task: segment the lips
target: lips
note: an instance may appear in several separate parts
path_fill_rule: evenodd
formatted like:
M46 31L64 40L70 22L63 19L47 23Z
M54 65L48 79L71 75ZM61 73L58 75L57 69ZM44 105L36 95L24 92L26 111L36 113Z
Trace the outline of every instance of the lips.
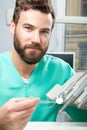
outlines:
M33 47L28 47L25 49L36 50L41 50L38 48L33 48L35 47L31 48Z
M39 44L35 43L37 44L27 45L23 48L26 49L27 49L27 48L35 50L42 50L42 48Z

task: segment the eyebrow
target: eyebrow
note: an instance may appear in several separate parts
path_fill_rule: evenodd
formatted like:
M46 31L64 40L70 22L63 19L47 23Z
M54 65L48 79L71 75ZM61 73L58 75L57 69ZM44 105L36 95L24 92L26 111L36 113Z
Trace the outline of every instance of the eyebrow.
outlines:
M25 26L29 26L33 28L34 28L36 27L31 24L27 23L26 23L22 25ZM49 28L43 27L45 28L40 29L43 30L51 31L51 29Z
M34 26L28 23L24 23L26 24L23 24L23 26L32 26L30 27L34 28Z

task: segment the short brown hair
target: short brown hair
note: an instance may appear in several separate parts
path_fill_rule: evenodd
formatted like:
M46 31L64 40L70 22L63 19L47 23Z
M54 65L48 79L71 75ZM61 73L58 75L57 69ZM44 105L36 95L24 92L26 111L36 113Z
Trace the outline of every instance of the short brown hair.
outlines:
M22 11L26 11L31 8L32 9L41 11L41 12L46 14L51 13L53 21L52 28L54 27L55 19L55 13L52 5L51 0L16 0L16 2L13 16L13 20L15 24L17 24L20 16L20 12Z

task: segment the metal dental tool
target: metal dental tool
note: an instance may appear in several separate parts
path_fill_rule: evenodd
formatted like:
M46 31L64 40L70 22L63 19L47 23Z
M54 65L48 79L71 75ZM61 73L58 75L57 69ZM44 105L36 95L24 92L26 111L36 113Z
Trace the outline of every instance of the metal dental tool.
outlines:
M41 99L40 104L52 104L50 105L57 104L63 104L61 103L66 102L63 109L64 109L70 104L77 98L77 93L79 97L79 95L84 89L83 90L83 86L85 87L84 81L85 82L87 78L87 72L83 73L81 72L76 73L74 76L73 76L62 86L61 86L57 84L49 91L48 92L46 95L47 99L46 100L42 100ZM79 85L82 84L84 85Z
M81 84L75 91L74 93L73 91L73 94L71 96L66 102L60 110L59 113L61 113L63 111L65 111L63 110L71 104L71 103L75 101L84 90L87 85L87 80L84 80Z
M78 106L78 108L82 108L85 104L87 104L87 95L86 95ZM86 109L87 109L87 108L83 108ZM87 105L86 105L86 106L87 106Z
M58 95L57 99L58 101L58 98L62 98L64 100L68 93L72 90L74 85L75 85L77 81L73 81L67 88Z
M62 98L63 102L64 101L66 97L73 88L77 83L79 80L80 82L80 78L81 80L87 73L87 72L86 72L82 74L79 78L74 80L75 81L72 81L70 85L66 86L68 87L62 91L57 97L57 99L60 98L58 99Z
M46 100L42 100L38 103L43 104L55 104L56 102L57 101Z

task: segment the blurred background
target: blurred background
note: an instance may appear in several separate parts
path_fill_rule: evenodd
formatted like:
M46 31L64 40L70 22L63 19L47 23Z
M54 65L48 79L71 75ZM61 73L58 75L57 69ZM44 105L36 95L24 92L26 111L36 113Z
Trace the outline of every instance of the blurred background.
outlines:
M54 30L53 28L52 36L50 41L50 45L48 51L49 52L74 52L75 54L75 71L86 71L87 69L87 0L52 0L54 8L56 12L56 24ZM9 31L10 26L10 22L11 20L14 7L15 0L1 0L0 3L0 52L1 52L12 49L13 48L13 44L12 37Z

